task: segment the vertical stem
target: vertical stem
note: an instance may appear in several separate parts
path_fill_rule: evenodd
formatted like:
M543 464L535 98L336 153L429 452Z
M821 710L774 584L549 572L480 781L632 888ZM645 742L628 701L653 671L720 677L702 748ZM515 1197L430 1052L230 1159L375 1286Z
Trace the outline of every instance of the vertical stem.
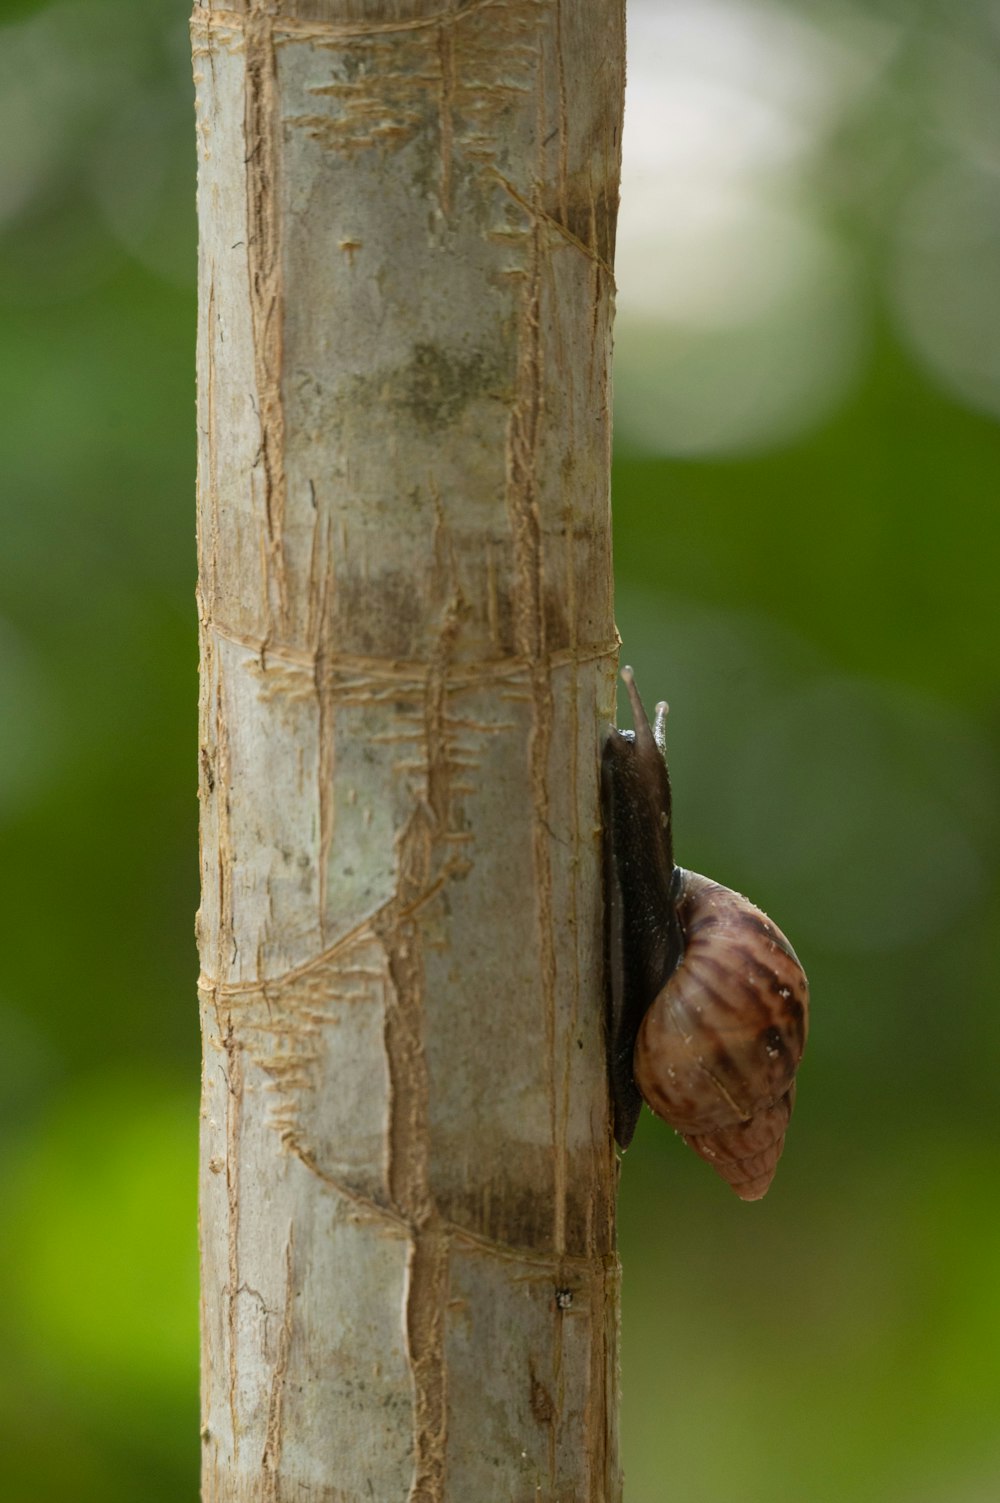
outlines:
M199 118L199 599L202 654L201 771L203 891L198 920L204 1048L202 1185L204 1496L210 1503L525 1498L547 1503L618 1503L615 1176L604 1062L598 776L599 729L610 714L617 647L612 610L609 501L610 347L623 69L623 0L202 0L191 22Z

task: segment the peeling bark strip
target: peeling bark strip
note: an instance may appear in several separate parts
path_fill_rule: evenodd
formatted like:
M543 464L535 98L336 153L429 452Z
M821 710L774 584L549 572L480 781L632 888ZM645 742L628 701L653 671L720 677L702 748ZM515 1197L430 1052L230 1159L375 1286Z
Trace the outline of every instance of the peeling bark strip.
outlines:
M617 647L612 610L608 492L610 327L623 65L623 0L200 0L192 24L199 144L199 601L202 645L201 802L203 1425L205 1503L493 1503L619 1503L614 1171L603 1055L597 736L611 708Z

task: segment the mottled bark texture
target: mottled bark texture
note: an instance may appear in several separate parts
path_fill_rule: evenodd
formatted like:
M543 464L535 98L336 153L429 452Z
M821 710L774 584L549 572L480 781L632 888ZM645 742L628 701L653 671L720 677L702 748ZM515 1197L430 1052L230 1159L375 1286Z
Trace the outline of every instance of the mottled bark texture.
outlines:
M204 1042L202 1191L204 1494L209 1503L612 1503L621 1496L616 1439L618 1278L613 1216L615 1177L603 1053L598 751L616 664L609 545L609 368L623 64L623 0L313 0L242 4L197 6L192 31L198 102L201 309L199 338L202 900L199 916Z

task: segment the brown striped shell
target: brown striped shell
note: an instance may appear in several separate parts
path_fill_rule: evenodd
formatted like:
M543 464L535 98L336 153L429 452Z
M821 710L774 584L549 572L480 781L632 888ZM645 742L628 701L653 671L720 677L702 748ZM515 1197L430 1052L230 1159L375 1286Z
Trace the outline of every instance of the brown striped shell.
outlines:
M780 1157L794 1098L794 1076L804 1050L808 1024L808 984L800 963L785 936L762 912L742 896L705 877L678 869L675 879L676 909L683 941L682 958L645 1013L638 1030L633 1057L634 1079L643 1098L746 1200L757 1200L767 1191Z

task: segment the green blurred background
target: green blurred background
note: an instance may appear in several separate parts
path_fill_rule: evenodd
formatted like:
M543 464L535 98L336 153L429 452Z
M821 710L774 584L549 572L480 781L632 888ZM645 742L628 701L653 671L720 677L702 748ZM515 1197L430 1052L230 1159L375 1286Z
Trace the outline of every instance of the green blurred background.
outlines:
M647 700L669 696L679 860L751 894L791 934L813 982L814 1026L788 1149L768 1199L746 1207L647 1115L625 1163L620 1213L624 1281L624 1444L628 1502L993 1503L1000 1495L1000 1224L998 1170L996 533L1000 434L1000 23L986 0L802 4L730 0L634 0L619 282L615 514L619 628ZM185 9L173 0L6 0L0 8L0 338L5 544L0 555L0 806L6 942L0 985L3 1204L0 1421L6 1497L124 1503L197 1497L195 857L194 364L194 130Z

